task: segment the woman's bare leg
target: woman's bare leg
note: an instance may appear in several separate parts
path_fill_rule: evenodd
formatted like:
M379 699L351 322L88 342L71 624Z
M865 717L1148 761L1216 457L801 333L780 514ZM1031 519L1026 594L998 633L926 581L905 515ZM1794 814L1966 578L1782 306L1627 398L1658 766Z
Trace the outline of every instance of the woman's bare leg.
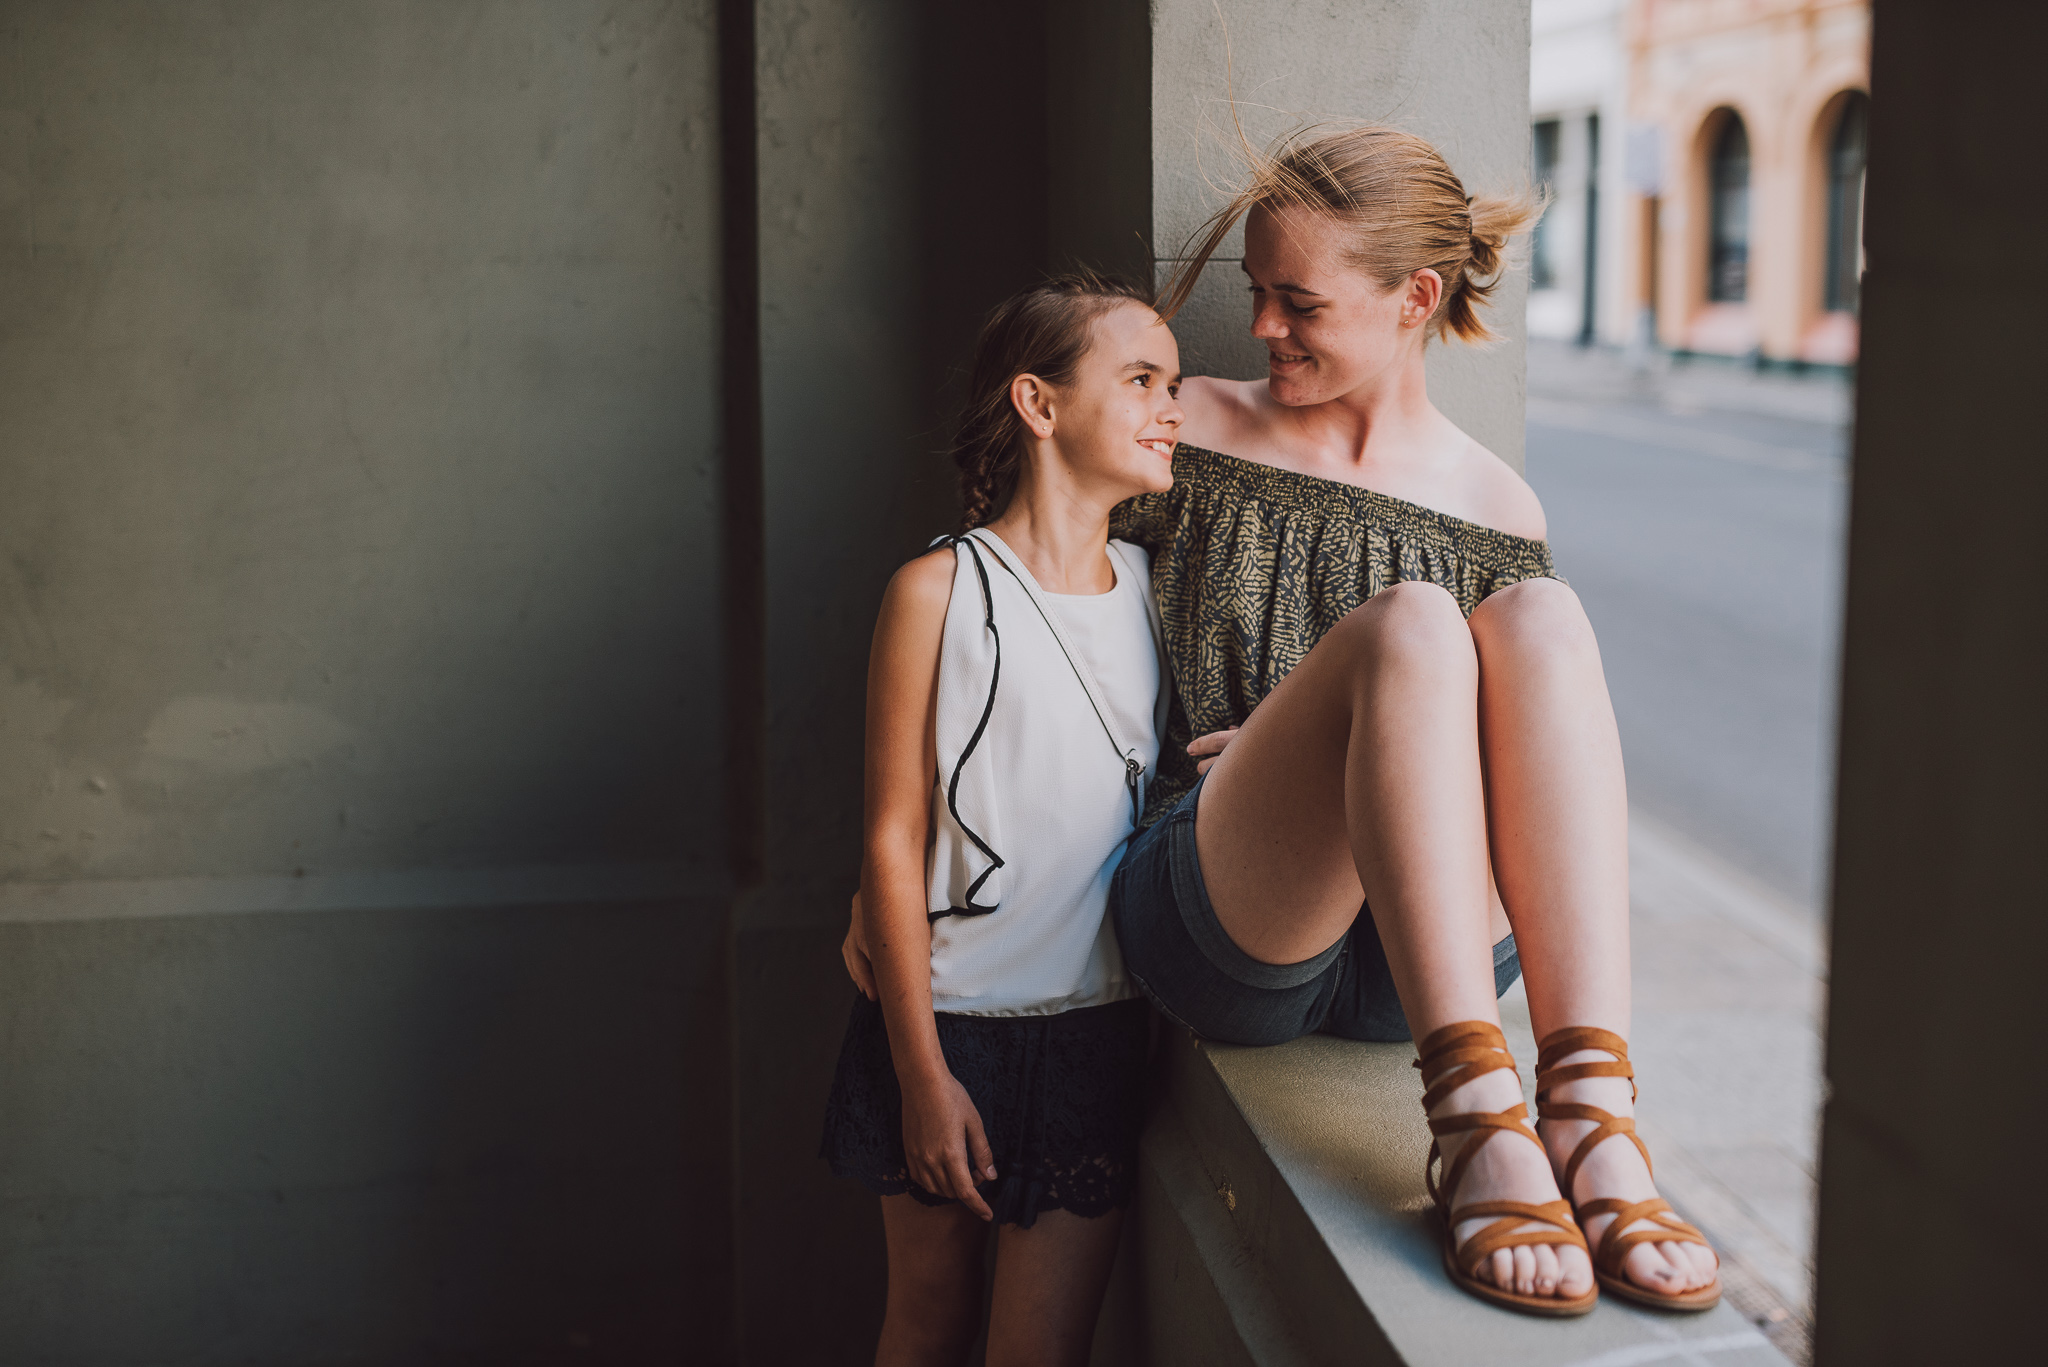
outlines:
M1041 1214L1030 1230L1005 1225L998 1234L996 1274L990 1317L987 1367L1087 1367L1099 1312L1115 1255L1122 1212L1087 1219L1059 1209Z
M1195 821L1200 864L1219 919L1240 949L1267 963L1301 962L1338 940L1368 897L1405 1012L1418 1040L1446 1024L1470 1019L1498 1023L1491 955L1489 860L1478 726L1479 655L1464 617L1450 595L1435 585L1409 582L1381 591L1332 630L1259 706L1209 773ZM1488 1143L1476 1153L1457 1194L1461 1203L1494 1199L1555 1201L1556 1180L1536 1146L1508 1140ZM1502 1250L1481 1273L1520 1293L1579 1296L1592 1286L1590 1265L1580 1250L1539 1246ZM1500 1070L1476 1078L1443 1100L1438 1113L1508 1110L1522 1100L1515 1077ZM1460 1239L1489 1223L1483 1218L1460 1225ZM1471 1136L1450 1136L1444 1146L1451 1154Z
M1557 580L1520 583L1488 597L1469 619L1480 665L1479 720L1494 871L1513 924L1537 1039L1570 1026L1594 1026L1627 1037L1631 1027L1626 791L1619 738L1594 635L1575 593ZM1698 1244L1638 1244L1624 1264L1633 1282L1666 1294L1707 1286L1716 1274L1714 1254ZM1657 1194L1639 1154L1626 1140L1610 1140L1593 1150L1576 1180L1580 1195L1642 1200ZM1631 1090L1625 1078L1591 1078L1560 1085L1555 1099L1632 1114ZM1575 1145L1595 1127L1591 1121L1559 1120L1540 1126L1560 1173ZM1586 1234L1596 1246L1614 1217L1597 1215L1587 1222ZM1582 1051L1566 1061L1605 1061L1605 1051Z
M887 1254L887 1296L884 1325L876 1354L877 1367L957 1367L966 1360L980 1326L987 1225L962 1205L925 1206L906 1194L881 1198Z

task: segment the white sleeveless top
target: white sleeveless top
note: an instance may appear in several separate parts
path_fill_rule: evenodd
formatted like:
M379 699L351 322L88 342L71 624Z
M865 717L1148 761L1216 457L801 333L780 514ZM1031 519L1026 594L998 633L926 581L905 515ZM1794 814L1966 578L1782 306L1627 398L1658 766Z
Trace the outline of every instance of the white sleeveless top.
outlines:
M941 648L936 712L937 770L933 801L935 836L928 883L932 927L931 976L934 1008L941 1012L993 1016L1047 1015L1133 996L1106 913L1108 887L1142 807L1143 786L1156 767L1164 709L1158 630L1145 551L1121 541L1109 542L1116 585L1107 594L1088 596L1046 594L1001 539L983 527L955 546L956 572ZM1109 715L1101 717L1068 652L1089 672ZM1134 789L1118 743L1143 767Z

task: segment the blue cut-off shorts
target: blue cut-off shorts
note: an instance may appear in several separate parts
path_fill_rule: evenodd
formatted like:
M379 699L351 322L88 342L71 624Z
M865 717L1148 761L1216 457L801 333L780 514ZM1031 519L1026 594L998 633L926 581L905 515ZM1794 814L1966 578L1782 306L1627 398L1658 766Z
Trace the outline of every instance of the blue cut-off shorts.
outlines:
M1316 957L1299 963L1276 965L1255 960L1238 947L1220 924L1203 880L1196 848L1195 820L1202 780L1171 811L1134 840L1113 879L1108 903L1128 975L1163 1013L1203 1038L1238 1044L1270 1046L1316 1031L1364 1041L1397 1042L1413 1039L1368 905L1344 936ZM1496 993L1504 993L1519 977L1520 965L1512 935L1493 946Z

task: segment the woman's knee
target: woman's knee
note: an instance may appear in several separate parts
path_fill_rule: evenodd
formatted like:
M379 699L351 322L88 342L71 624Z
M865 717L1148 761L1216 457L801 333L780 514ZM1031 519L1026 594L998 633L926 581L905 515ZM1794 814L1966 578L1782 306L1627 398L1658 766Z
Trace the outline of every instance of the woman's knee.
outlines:
M1343 618L1331 635L1353 650L1369 653L1375 660L1420 658L1452 663L1473 658L1473 642L1462 612L1453 596L1440 586L1426 581L1404 581L1385 588Z
M1486 598L1470 618L1470 632L1482 653L1505 649L1520 655L1598 651L1589 619L1575 592L1560 580L1544 578L1524 581L1498 591Z

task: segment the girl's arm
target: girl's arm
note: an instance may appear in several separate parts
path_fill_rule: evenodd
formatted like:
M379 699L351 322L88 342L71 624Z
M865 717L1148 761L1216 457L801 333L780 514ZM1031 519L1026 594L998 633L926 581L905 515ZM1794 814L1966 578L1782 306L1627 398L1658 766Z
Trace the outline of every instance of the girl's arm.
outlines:
M964 1089L950 1073L938 1041L931 995L927 884L932 794L936 774L935 725L938 668L945 617L952 590L956 555L948 548L914 560L894 576L885 595L871 651L866 721L865 835L859 913L904 1101L903 1138L909 1176L930 1193L958 1198L985 1221L992 1213L974 1187L996 1175L980 1117Z

